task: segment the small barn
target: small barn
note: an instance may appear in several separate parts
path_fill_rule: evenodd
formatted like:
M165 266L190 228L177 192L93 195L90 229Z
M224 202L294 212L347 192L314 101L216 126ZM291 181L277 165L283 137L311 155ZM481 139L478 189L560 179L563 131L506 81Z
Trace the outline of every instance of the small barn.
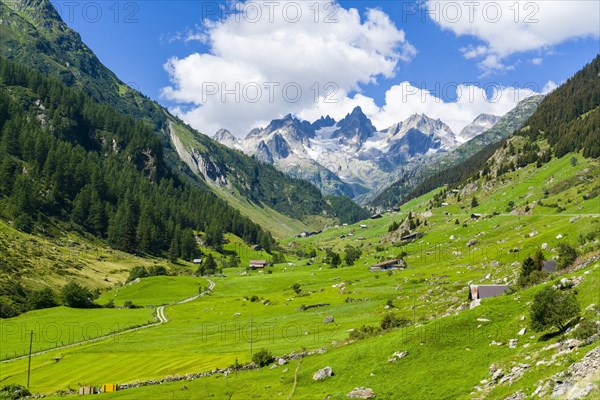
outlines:
M379 213L377 213L373 215L372 214L371 219L378 219L382 218L382 215Z
M413 240L421 238L423 235L422 233L418 232L413 232L400 238L401 241Z
M95 388L94 387L84 386L82 387L80 387L78 392L80 396L81 395L86 395L95 394L96 392Z
M261 251L262 249L263 248L259 245L252 245L251 248L251 250L256 251Z
M469 300L481 299L486 298L498 296L505 293L509 289L510 285L470 285L469 296Z
M556 272L557 266L557 261L553 260L546 260L542 262L542 271L550 273L555 272Z
M249 264L249 268L254 270L259 269L263 269L268 265L268 261L264 260L250 260Z
M201 259L194 259L193 262L193 264L198 265L202 264L203 260Z
M116 392L118 389L116 384L103 384L101 389L102 393L105 393Z
M390 259L392 260L387 260L373 265L368 268L372 272L387 271L391 270L406 269L407 265L403 259Z

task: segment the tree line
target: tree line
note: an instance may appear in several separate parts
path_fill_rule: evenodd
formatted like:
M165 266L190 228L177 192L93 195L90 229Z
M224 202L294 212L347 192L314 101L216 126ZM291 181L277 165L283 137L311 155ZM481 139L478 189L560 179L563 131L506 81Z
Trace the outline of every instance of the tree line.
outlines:
M161 138L147 123L120 114L108 106L99 104L83 93L66 87L57 81L0 57L0 199L3 217L11 219L17 228L30 232L37 227L41 227L46 216L57 218L104 239L115 249L190 259L195 256L196 242L193 231L212 232L209 242L217 248L224 232L236 234L248 243L259 244L267 250L275 243L272 236L206 189L190 184L169 167L164 159Z

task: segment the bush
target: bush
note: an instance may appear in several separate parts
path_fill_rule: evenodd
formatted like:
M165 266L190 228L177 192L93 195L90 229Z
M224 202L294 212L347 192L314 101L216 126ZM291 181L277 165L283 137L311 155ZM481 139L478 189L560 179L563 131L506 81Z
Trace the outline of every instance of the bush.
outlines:
M260 300L258 296L257 295L253 295L250 297L250 301L253 302L258 302Z
M148 272L145 267L141 266L136 266L131 270L128 279L127 277L127 282L130 282L137 279L138 278L143 278L148 276Z
M0 391L0 399L15 400L23 398L31 395L28 389L21 385L17 384L10 384L4 386Z
M33 291L28 294L27 299L27 309L32 310L48 308L54 307L58 305L56 300L54 291L48 287L37 291Z
M243 366L238 360L238 359L236 356L235 362L229 366L229 368L236 371L240 370Z
M559 256L558 261L558 267L561 269L565 268L573 264L577 257L577 253L575 249L567 244L561 243L559 245L558 252Z
M140 308L140 307L135 305L131 300L126 300L124 303L124 308L131 309Z
M260 367L264 367L264 366L268 365L274 361L274 357L271 352L266 349L262 349L252 355L252 361Z
M164 266L160 265L154 266L155 265L148 267L148 276L168 276L169 274L167 268Z
M383 318L380 324L381 329L385 330L389 330L397 327L406 326L410 323L409 322L408 320L397 317L394 313L387 313Z
M74 282L70 282L61 289L60 297L63 305L67 307L76 308L89 308L94 305L92 300L93 296L89 289L79 285Z
M599 329L597 324L589 320L583 319L576 328L573 332L574 338L581 340L585 340L589 338L594 335L599 333Z
M348 266L352 266L361 256L362 255L362 251L361 250L349 245L348 244L345 248L345 261Z
M302 292L301 285L298 283L294 283L291 287L291 288L297 296L298 295Z
M580 313L580 307L574 292L570 290L560 290L551 286L547 286L536 294L529 310L532 329L535 331L543 331L552 327L556 327L562 332L565 328L565 324Z
M115 306L114 301L115 300L111 299L104 305L104 308L114 308Z
M358 340L377 335L381 332L382 328L378 327L363 325L362 327L357 330L355 330L351 331L349 335L350 339Z

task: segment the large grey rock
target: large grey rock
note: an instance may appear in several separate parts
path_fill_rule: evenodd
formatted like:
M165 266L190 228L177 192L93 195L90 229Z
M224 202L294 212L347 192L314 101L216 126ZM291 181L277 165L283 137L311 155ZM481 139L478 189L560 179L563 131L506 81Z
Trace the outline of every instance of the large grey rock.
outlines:
M355 388L350 392L347 395L347 397L357 399L370 399L375 397L376 395L374 391L370 388L358 387L360 388Z
M323 321L323 323L327 324L335 322L334 321L334 316L327 316Z
M392 363L393 363L407 356L409 352L405 351L400 351L402 352L396 352L387 360Z
M321 369L317 371L313 374L313 380L317 381L321 381L328 377L330 377L334 375L334 374L331 367L327 366L326 367Z

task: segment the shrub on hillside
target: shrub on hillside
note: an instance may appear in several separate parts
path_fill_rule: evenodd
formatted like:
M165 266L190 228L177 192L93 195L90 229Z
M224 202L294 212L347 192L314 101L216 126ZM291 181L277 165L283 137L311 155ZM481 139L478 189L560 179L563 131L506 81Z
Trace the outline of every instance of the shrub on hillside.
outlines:
M169 275L169 273L166 267L162 265L153 265L148 268L148 276L165 276Z
M385 315L381 321L380 325L381 329L385 330L389 330L398 327L406 326L410 323L408 320L401 318L397 316L393 313L389 313Z
M361 256L362 255L362 251L361 250L349 245L348 244L345 248L345 261L348 266L352 266Z
M562 269L567 267L573 264L577 257L577 253L575 249L569 245L565 243L560 243L558 247L558 252L559 256L558 261L558 267Z
M274 361L274 357L270 351L266 349L262 349L252 355L252 361L260 367L263 367L273 362Z
M60 296L62 304L67 307L76 308L90 308L94 306L93 300L93 296L89 289L79 285L74 282L70 282L61 289Z
M138 306L133 303L134 302L130 300L126 300L124 303L124 308L131 309L141 308L141 306Z
M357 330L352 330L349 335L350 339L357 340L358 340L373 336L380 334L382 330L380 327L371 326L367 325L363 325Z
M143 278L148 276L148 272L144 266L136 266L131 270L126 282L130 282L135 280L139 278Z
M561 290L551 286L547 286L536 294L529 310L532 329L535 331L543 331L556 326L560 331L564 330L568 321L580 314L580 307L575 294L572 290Z
M31 395L28 389L21 385L17 384L10 384L4 386L0 391L0 399L13 400L21 399Z
M298 295L302 292L301 285L299 283L296 283L292 284L291 288L297 296Z
M586 319L582 319L573 332L573 337L580 340L585 340L596 334L600 333L598 325L594 322Z
M28 294L27 299L27 309L30 310L49 308L57 306L58 304L56 300L54 291L51 288L47 287L38 291L32 291Z

